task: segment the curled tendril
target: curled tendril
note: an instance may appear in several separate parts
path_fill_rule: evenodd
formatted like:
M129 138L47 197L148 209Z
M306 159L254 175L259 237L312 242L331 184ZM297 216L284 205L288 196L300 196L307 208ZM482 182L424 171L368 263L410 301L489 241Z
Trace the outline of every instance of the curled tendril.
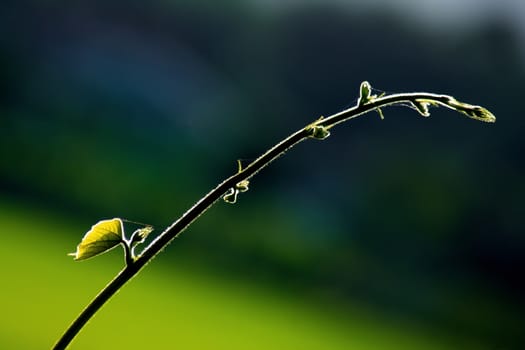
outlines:
M233 204L236 203L238 194L243 193L249 190L249 180L245 179L236 184L235 187L230 188L223 196L223 200L227 203ZM238 160L238 172L239 174L242 170L242 165L240 160Z

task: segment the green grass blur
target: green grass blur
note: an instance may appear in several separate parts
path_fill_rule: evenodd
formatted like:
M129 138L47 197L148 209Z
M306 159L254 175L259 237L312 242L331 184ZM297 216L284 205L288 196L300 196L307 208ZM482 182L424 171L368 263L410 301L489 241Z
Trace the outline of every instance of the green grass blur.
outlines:
M127 285L91 320L72 345L70 349L139 349L143 348L166 349L176 348L193 349L266 349L270 348L325 349L482 349L475 341L439 333L427 327L406 321L395 320L358 305L337 306L333 303L299 297L268 286L255 284L246 280L219 277L204 269L186 268L182 259L179 265L175 264L164 270L155 261ZM103 256L81 263L75 262L65 254L72 250L78 239L78 226L74 220L46 210L8 201L4 197L0 202L0 220L2 227L4 249L0 259L3 284L1 298L0 349L48 349L77 313L111 277L122 264L122 252L115 250ZM58 238L69 236L69 241Z

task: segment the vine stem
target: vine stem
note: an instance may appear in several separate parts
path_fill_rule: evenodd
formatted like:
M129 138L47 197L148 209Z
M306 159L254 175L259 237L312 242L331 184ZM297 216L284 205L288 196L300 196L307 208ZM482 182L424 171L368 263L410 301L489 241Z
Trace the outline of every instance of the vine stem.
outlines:
M329 129L336 125L352 119L371 111L376 110L382 115L380 108L391 105L408 105L424 116L428 116L428 105L440 105L453 109L466 115L471 118L488 122L495 122L495 117L490 112L482 107L463 103L448 95L440 95L429 93L403 93L377 97L370 94L371 88L367 82L362 82L361 87L361 95L356 105L326 118L323 117L290 135L275 145L243 169L226 179L197 202L178 219L154 239L141 253L136 259L131 260L127 259L127 264L99 293L86 307L72 323L53 347L56 350L65 349L84 326L92 317L112 296L175 238L179 236L186 228L227 192L241 182L249 179L295 145L309 138L324 139L329 135Z

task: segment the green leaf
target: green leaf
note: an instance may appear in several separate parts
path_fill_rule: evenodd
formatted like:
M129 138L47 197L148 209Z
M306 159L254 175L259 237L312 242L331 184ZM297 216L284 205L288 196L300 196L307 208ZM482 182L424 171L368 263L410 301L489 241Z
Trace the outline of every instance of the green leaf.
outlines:
M107 220L102 220L97 223L87 232L78 246L76 252L67 254L74 257L74 260L84 260L106 252L124 242L123 235L123 222L118 218Z

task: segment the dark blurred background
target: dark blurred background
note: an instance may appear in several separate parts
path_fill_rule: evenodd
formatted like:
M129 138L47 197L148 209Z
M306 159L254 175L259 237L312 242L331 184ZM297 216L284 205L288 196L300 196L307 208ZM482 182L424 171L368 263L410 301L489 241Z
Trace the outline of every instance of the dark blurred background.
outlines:
M465 102L483 105L496 114L497 124L483 124L444 109L434 109L431 118L422 118L407 108L387 108L383 121L373 112L334 129L327 141L306 141L252 179L249 192L241 195L237 204L218 203L151 264L142 274L155 273L161 283L151 290L169 294L181 285L168 282L178 270L193 271L209 289L222 284L246 285L324 309L322 317L346 326L347 318L387 320L367 323L369 334L357 348L393 349L397 335L427 339L412 348L469 349L523 349L525 323L524 150L522 105L525 79L525 3L521 1L305 1L111 1L3 1L0 10L0 220L4 237L2 265L5 286L0 296L7 311L0 339L5 348L47 348L121 263L120 253L79 264L66 257L93 223L104 218L119 217L150 223L160 232L216 184L236 171L236 159L252 160L288 134L323 115L329 115L355 104L360 82L367 79L379 93L421 91L450 94ZM255 339L238 338L225 330L224 348L276 347L307 348L306 344L269 337L248 329ZM137 311L146 333L155 332L146 326L157 318L169 325L181 316L160 310ZM101 348L115 348L111 332L80 334L78 346L92 347L95 339L108 339ZM232 326L248 323L265 330L240 305ZM354 345L344 334L353 330L351 322L341 331L341 349ZM92 268L109 271L93 284L87 278ZM273 298L259 298L262 309L281 308ZM157 348L170 348L174 338L159 334ZM206 340L208 332L189 322L188 329ZM242 292L233 298L241 303L256 296ZM204 304L217 305L212 288ZM90 286L85 295L69 301L73 294ZM207 348L188 339L185 348ZM192 300L190 310L203 306L203 300ZM131 281L139 294L142 279ZM223 343L212 341L208 348L221 348ZM278 324L278 312L266 321ZM298 337L317 338L315 331ZM125 316L113 315L115 322L123 322ZM384 335L385 343L372 343ZM410 349L409 341L397 343ZM403 325L391 331L389 324Z

